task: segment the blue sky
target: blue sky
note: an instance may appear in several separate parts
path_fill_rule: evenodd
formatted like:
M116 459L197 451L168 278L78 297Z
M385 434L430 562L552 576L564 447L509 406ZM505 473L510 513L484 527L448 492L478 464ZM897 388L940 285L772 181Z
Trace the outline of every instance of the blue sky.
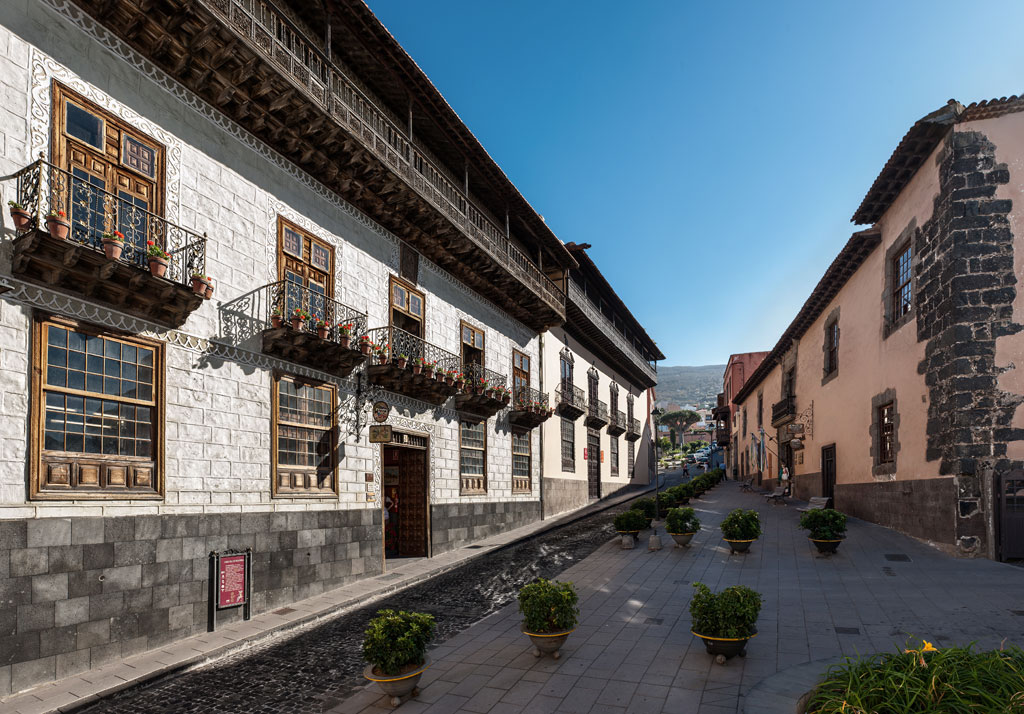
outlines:
M723 364L730 353L771 349L853 229L850 218L896 144L914 121L953 98L965 102L1024 93L1024 2L994 1L983 3L904 1L729 3L646 0L639 2L532 0L369 0L369 5L424 70L502 168L563 241L591 242L594 260L673 365Z

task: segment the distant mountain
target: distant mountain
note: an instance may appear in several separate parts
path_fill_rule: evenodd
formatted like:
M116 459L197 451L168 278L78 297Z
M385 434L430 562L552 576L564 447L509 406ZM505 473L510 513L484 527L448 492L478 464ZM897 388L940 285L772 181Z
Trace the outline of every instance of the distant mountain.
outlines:
M657 398L656 405L666 407L671 404L682 406L689 404L701 407L713 407L717 402L717 394L722 391L722 383L725 365L686 366L658 366L658 383L656 387Z

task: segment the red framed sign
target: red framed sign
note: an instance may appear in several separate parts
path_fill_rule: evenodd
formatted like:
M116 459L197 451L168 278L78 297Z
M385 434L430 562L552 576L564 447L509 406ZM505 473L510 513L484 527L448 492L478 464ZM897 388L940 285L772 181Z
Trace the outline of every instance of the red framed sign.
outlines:
M243 620L249 620L251 615L251 583L252 549L241 551L234 550L219 552L210 552L209 560L208 631L214 631L216 626L216 613L220 610L243 607Z

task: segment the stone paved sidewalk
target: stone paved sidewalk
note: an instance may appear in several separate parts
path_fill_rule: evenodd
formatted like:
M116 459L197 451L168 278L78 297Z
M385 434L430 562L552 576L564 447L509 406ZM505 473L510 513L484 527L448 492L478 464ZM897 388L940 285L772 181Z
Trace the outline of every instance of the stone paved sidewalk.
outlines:
M697 713L702 714L793 712L793 698L806 690L807 675L788 677L804 664L837 661L844 655L889 651L904 645L909 637L926 638L940 646L975 642L983 648L998 647L1002 640L1024 644L1024 570L985 560L958 560L889 529L850 519L847 539L832 558L820 557L797 526L799 514L794 506L769 506L760 495L741 493L736 482L725 482L694 504L704 525L690 549L675 548L665 534L661 551L647 552L647 531L635 550L623 550L612 540L559 578L575 582L581 594L581 624L570 637L559 660L534 658L527 638L519 632L521 618L514 603L432 650L433 665L421 681L421 695L399 707L400 714L543 714L548 712L619 714ZM695 580L716 590L739 583L753 587L765 597L757 637L749 643L747 656L718 666L691 634L688 607ZM765 532L747 555L732 555L723 546L717 526L726 513L735 506L759 510ZM331 711L343 714L381 714L391 711L375 688L366 688ZM748 702L743 696L768 677L768 687L761 686Z
M247 622L235 622L218 627L217 632L195 635L167 646L108 664L96 669L40 686L0 700L0 714L45 714L70 711L132 686L215 660L268 638L290 634L312 627L325 618L368 603L452 569L516 541L524 539L634 498L647 490L642 488L624 492L571 513L556 516L478 541L468 548L464 547L432 558L406 559L389 562L387 572L289 605L285 608L259 614Z

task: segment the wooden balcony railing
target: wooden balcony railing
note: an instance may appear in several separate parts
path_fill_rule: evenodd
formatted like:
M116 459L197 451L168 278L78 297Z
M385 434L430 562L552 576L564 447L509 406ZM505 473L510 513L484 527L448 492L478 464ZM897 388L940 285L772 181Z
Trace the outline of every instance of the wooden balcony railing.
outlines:
M795 395L790 395L785 397L772 405L772 426L776 427L795 417L796 413L796 400Z
M569 281L568 286L568 298L596 325L601 326L603 332L615 346L633 362L641 372L648 376L653 382L657 382L657 374L655 364L649 361L622 335L621 330L608 319L576 283Z
M505 228L474 203L461 187L430 157L429 152L410 139L406 129L387 112L383 110L312 41L272 4L263 0L197 0L233 31L240 34L272 64L292 80L314 102L352 132L376 156L404 179L423 197L443 213L477 246L564 316L565 294L530 259L511 242Z

